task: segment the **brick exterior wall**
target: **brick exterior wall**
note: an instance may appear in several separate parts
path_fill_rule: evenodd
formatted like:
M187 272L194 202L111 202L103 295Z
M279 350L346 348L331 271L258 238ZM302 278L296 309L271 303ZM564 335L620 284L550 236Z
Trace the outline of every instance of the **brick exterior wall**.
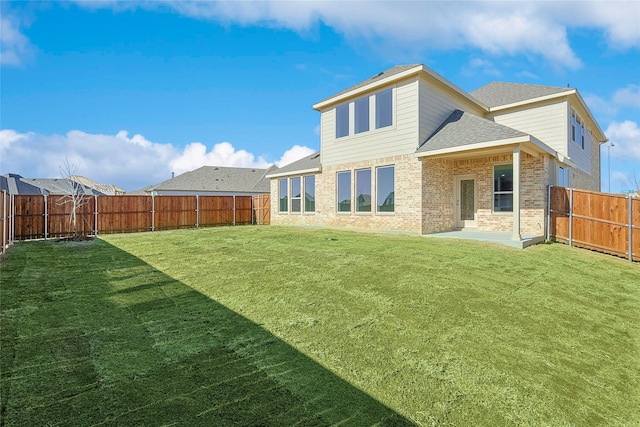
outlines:
M278 213L278 178L271 179L271 209L271 223L277 225L293 225L337 227L372 230L400 231L416 233L422 233L421 213L422 203L422 163L412 155L403 155L371 160L322 167L322 172L316 175L316 212L312 214L288 213ZM355 205L350 213L337 212L337 172L346 171L351 171L352 187L352 200L355 193L355 170L371 168L372 190L372 212L365 213L355 212ZM392 165L395 167L395 213L381 213L375 212L375 195L376 167Z
M425 158L417 159L410 155L398 156L326 167L316 177L316 213L278 213L278 179L271 179L271 223L275 225L289 225L339 227L356 229L401 231L424 234L455 229L455 178L459 175L474 175L476 183L477 230L482 231L512 232L513 219L511 213L493 213L493 166L499 164L508 164L512 162L512 154L507 154L480 158L459 160ZM354 213L354 206L351 213L338 213L336 205L336 172L352 170L352 188L354 188L355 169L372 168L373 200L375 205L375 167L395 165L395 213ZM545 229L547 186L554 178L553 168L554 162L549 156L534 157L522 152L521 159L521 233L542 235Z

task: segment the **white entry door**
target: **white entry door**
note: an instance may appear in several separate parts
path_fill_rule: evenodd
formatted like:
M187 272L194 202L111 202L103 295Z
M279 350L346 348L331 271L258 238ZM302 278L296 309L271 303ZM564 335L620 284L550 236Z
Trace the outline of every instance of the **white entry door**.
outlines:
M477 216L475 178L474 176L460 176L456 178L456 228L477 228Z

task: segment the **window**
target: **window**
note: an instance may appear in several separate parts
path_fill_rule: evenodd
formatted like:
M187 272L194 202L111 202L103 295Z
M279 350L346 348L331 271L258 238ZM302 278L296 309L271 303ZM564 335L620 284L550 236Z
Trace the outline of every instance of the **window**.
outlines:
M359 133L369 131L369 97L366 97L355 101L355 134Z
M576 117L575 112L572 108L571 127L571 137L572 141L576 142Z
M315 178L314 174L309 176L305 176L304 179L305 198L304 203L304 212L315 212Z
M376 180L377 193L376 194L377 212L394 212L394 166L386 166L384 167L380 167L375 170L377 175Z
M371 212L371 169L364 169L362 170L358 170L355 172L356 184L356 212Z
M349 104L344 104L335 108L336 120L336 138L344 137L349 135Z
M494 212L513 212L512 202L513 204L513 167L510 163L509 165L498 165L494 166Z
M557 180L557 185L560 186L565 187L569 187L569 172L568 168L567 168L560 166L558 167Z
M301 177L295 177L291 179L291 212L301 212Z
M344 172L337 172L337 185L338 189L337 194L337 198L338 212L351 212L351 171L346 171Z
M393 122L392 105L392 90L391 88L376 94L376 129L391 126Z
M285 177L285 179L279 179L279 212L288 212L288 181Z

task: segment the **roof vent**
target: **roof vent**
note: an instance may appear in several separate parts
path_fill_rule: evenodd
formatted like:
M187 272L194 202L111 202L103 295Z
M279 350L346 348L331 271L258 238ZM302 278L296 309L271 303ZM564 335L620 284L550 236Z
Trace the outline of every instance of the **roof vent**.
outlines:
M373 79L377 78L383 75L384 73L385 72L381 72L376 75L371 78Z
M321 155L318 153L312 157L311 158L311 159L315 159L319 157Z

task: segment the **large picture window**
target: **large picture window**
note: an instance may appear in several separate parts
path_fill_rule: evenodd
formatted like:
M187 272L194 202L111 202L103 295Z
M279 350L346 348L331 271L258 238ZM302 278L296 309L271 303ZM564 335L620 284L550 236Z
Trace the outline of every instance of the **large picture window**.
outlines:
M304 207L304 212L315 212L315 175L304 176L304 188L305 192Z
M355 171L356 185L356 212L371 212L371 169L363 169Z
M513 167L510 163L509 165L498 165L494 166L494 212L513 212Z
M351 171L347 171L343 172L337 172L337 208L338 212L351 212Z
M392 90L391 88L376 94L376 129L385 127L393 125L393 116L392 112L393 108L392 95Z
M394 212L395 203L394 202L394 173L395 171L394 166L386 166L384 167L380 167L376 169L376 185L377 189L376 196L377 212Z
M295 177L291 179L291 212L301 212L301 177Z
M285 177L285 179L279 179L279 212L288 212L288 181Z
M344 137L349 135L349 104L343 104L335 108L336 119L336 138Z

